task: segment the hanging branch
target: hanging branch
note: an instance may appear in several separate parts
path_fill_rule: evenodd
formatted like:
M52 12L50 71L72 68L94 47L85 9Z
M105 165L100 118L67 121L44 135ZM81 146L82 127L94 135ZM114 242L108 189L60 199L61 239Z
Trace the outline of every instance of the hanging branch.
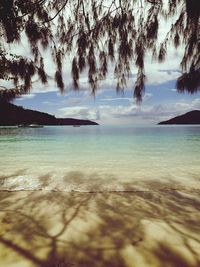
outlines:
M184 47L184 54L180 64L182 75L177 82L177 91L193 93L200 91L199 83L200 55L199 45L200 35L200 8L197 0L169 0L167 7L162 0L124 1L126 0L111 1L109 5L106 0L36 0L22 1L7 0L0 2L0 27L1 31L0 48L0 79L12 81L16 89L16 95L13 89L7 89L13 97L25 91L27 93L31 90L33 77L37 76L43 84L49 80L46 71L46 67L43 62L43 52L41 48L50 50L55 67L54 78L59 89L63 92L65 87L63 73L63 60L67 57L72 56L71 71L74 89L79 89L79 76L85 70L88 76L88 83L93 93L97 90L99 82L107 77L109 64L113 66L115 76L117 81L116 90L122 92L126 86L130 72L137 71L137 77L134 87L134 96L138 102L141 102L145 87L145 54L147 50L158 63L166 60L169 46L173 45L176 50L180 46ZM6 48L8 42L11 46L15 42L20 42L24 33L26 34L33 58L31 63L26 56L8 55ZM160 45L158 43L159 26L162 18L172 22L169 31ZM5 89L1 87L0 91L4 91L1 95L5 96ZM23 87L18 87L21 81Z

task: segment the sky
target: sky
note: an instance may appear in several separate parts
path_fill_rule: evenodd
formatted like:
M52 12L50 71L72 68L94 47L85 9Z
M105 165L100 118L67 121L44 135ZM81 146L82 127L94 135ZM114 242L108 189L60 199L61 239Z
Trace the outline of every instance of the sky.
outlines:
M117 94L114 88L110 88L106 86L101 86L95 97L90 94L89 90L79 90L78 92L70 91L61 96L56 87L51 88L51 92L49 92L47 87L45 92L32 91L32 93L16 100L14 103L24 107L49 113L57 116L58 117L64 117L82 119L88 119L93 120L101 124L111 125L114 124L125 124L132 125L147 124L145 125L154 124L159 122L195 109L200 109L200 94L190 95L177 93L175 87L176 80L174 79L164 82L156 82L152 84L147 84L142 103L138 105L133 98L133 88L129 88L125 89L124 94ZM173 76L173 74L167 74L163 71L158 79L162 79L162 73L164 73L163 76Z
M70 64L66 62L64 70L65 93L61 95L53 79L49 80L47 85L43 85L38 82L34 83L30 94L22 96L21 98L15 100L15 104L31 109L49 113L58 117L84 119L87 119L95 121L102 125L152 125L157 123L185 113L192 110L200 109L200 93L192 95L187 93L178 93L175 88L176 86L176 80L181 74L179 64L183 51L182 49L175 50L174 48L170 48L166 60L162 63L152 62L151 58L147 55L145 61L146 85L142 103L138 105L133 97L133 91L136 74L136 70L133 63L131 74L123 93L116 93L116 80L111 70L113 66L109 66L110 71L106 80L101 82L95 96L92 95L87 80L87 73L83 73L80 79L80 86L79 91L74 91L72 85L71 73L70 68ZM45 62L48 74L53 77L54 70L49 56L45 56ZM22 50L27 51L29 47L24 47Z
M187 93L181 94L176 91L176 80L181 74L179 64L183 55L183 48L176 49L171 46L168 50L168 54L165 61L161 63L154 62L147 53L145 60L146 88L142 103L139 106L133 98L133 89L137 71L132 61L130 78L127 82L127 88L125 88L123 93L116 93L116 85L117 81L113 75L113 66L109 64L109 72L106 80L101 83L94 97L91 93L87 81L87 73L82 74L80 80L80 87L79 91L72 91L71 66L71 57L67 58L64 64L64 72L63 76L65 85L65 93L61 95L53 79L48 80L48 85L43 85L38 82L33 83L31 93L15 100L14 103L24 107L49 113L59 117L83 119L89 119L105 125L120 124L138 125L139 124L155 124L159 122L187 112L196 109L200 109L200 93L192 95ZM25 35L21 41L20 45L9 48L13 52L23 55L31 54ZM47 72L52 78L54 75L54 67L50 56L47 51L44 57ZM160 21L159 36L159 41L161 41L165 35L173 21L168 22L164 21Z

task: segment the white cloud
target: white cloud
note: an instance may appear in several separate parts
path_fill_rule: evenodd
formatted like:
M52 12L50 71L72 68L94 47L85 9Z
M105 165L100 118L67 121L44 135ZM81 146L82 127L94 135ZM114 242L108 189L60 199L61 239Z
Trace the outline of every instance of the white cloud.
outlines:
M83 119L90 119L95 120L103 124L128 124L132 123L141 124L155 124L163 120L166 120L171 118L182 114L195 109L200 109L200 99L197 98L191 102L184 100L169 104L158 104L151 106L143 103L141 107L131 102L128 106L117 105L113 106L107 105L100 105L96 107L85 106L69 107L59 109L59 117L71 117Z
M192 101L192 105L193 109L200 109L200 98L197 98Z
M102 98L101 101L110 101L108 102L113 101L125 101L123 100L127 101L132 102L135 100L133 98L121 97L113 98L115 97L111 98Z
M147 54L145 58L145 63L146 75L147 79L146 84L149 85L160 84L176 79L181 74L178 72L180 60L183 54L183 48L180 47L178 50L175 50L171 44L168 49L168 54L165 61L160 64L156 62L152 62L151 55ZM58 91L58 89L54 81L55 64L53 62L49 48L45 51L42 50L45 66L47 73L51 78L47 86L41 85L41 83L37 82L33 84L32 93L38 93ZM22 55L31 57L30 47L27 40L25 33L22 33L21 43L17 44L7 45L8 50L11 52ZM63 75L64 81L66 85L66 91L71 91L73 87L72 85L71 70L71 62L73 54L77 51L75 49L71 55L67 56L63 64ZM160 18L159 22L158 43L162 42L171 26L177 18L179 11L172 19L166 20L164 18ZM109 63L108 67L109 69L108 75L106 80L101 82L99 87L103 90L110 89L115 90L117 81L113 74L114 64ZM132 90L135 82L136 76L137 71L134 63L129 67L131 68L130 75L130 79L127 83L127 90ZM87 72L85 71L81 74L80 83L80 89L90 91L88 83ZM144 11L146 17L148 12L148 7L152 6L148 2ZM166 0L165 0L164 5L166 6L170 3ZM139 13L141 11L136 9L135 14ZM177 71L169 71L172 70L177 70ZM168 70L166 72L163 70Z
M152 93L145 93L143 97L143 102L144 102L151 98L153 95Z
M42 104L50 106L58 106L61 104L57 101L43 101Z
M85 119L98 120L100 119L99 114L99 113L98 109L94 108L86 107L77 106L75 107L68 107L59 109L59 117L69 117L80 119Z
M20 100L29 99L33 99L35 96L35 94L24 94L26 95L22 95L17 99Z

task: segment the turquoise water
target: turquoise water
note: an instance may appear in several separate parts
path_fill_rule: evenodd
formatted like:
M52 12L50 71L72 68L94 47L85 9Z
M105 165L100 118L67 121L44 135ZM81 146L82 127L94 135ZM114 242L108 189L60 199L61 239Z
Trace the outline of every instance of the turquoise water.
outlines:
M129 190L133 185L142 184L143 187L151 181L155 181L169 182L175 186L190 186L200 188L200 126L152 126L148 127L116 126L112 127L104 126L88 126L75 128L70 126L54 127L50 126L36 129L11 127L7 128L0 127L0 185L1 189L17 190L26 189L63 190Z

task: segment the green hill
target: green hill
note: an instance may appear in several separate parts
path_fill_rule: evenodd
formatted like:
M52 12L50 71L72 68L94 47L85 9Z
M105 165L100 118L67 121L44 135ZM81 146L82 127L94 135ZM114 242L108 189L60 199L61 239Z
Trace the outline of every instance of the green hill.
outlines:
M57 118L54 116L47 113L45 113L24 108L10 103L4 102L0 102L0 126L13 126L21 124L28 125L28 124L49 125L98 125L97 123L89 120L82 120L70 118Z
M189 112L180 116L175 117L166 121L161 121L163 122L158 123L159 125L172 124L200 124L200 112L199 110L195 110L190 112Z

